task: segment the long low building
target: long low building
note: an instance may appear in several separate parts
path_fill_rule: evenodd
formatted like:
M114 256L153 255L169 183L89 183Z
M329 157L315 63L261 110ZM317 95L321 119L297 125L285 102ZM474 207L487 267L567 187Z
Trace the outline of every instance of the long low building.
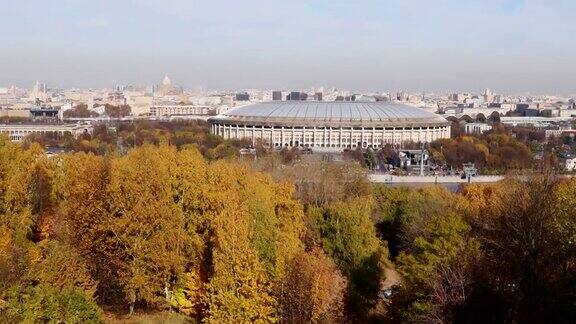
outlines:
M206 106L171 104L157 104L150 107L150 115L158 117L168 117L176 115L182 116L191 115L208 115L214 110L210 107Z
M387 143L396 144L407 142L427 142L450 137L450 123L439 115L411 106L386 102L348 102L277 101L254 104L235 108L207 120L211 125L211 132L227 139L250 139L253 143L260 142L269 147L305 147L336 150L359 147L379 149Z
M33 134L54 134L58 136L63 136L66 134L71 134L74 138L86 133L92 134L94 126L85 124L39 124L0 124L0 134L6 134L12 142L13 141L18 142L23 140L27 136Z
M511 125L515 126L520 125L542 125L563 122L567 122L575 120L576 118L572 117L553 117L531 116L526 116L504 117L504 116L500 118L500 122L503 124Z

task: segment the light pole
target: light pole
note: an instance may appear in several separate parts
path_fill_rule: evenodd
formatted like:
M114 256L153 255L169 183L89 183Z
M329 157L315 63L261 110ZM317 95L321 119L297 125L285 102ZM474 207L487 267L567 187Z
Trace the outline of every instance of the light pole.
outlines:
M421 150L420 167L420 176L424 176L424 155L425 143L421 143Z

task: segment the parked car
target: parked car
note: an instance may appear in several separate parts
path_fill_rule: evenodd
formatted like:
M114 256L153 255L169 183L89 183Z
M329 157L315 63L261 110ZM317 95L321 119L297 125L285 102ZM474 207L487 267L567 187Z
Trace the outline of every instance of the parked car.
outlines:
M389 288L383 289L378 292L378 297L383 300L386 300L391 298L394 292L393 289L393 287Z

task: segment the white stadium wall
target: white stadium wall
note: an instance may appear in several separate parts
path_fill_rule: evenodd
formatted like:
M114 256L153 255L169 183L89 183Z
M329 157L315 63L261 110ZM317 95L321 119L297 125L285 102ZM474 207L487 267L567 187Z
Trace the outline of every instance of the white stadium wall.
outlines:
M211 126L211 133L221 136L226 139L247 139L255 143L259 142L269 147L303 147L339 150L358 147L379 149L386 144L397 144L409 142L427 142L450 137L450 123L439 116L414 107L388 103L330 102L276 102L250 105L228 111L224 114L209 119Z

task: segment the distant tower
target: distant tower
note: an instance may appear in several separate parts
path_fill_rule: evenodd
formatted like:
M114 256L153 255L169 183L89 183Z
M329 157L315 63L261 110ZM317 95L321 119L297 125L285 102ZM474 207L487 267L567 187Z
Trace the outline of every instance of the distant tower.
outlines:
M41 83L38 81L36 81L32 89L33 94L34 93L38 93L43 92L42 89L43 88Z
M36 81L30 93L30 99L37 101L40 100L44 101L47 97L47 86L43 83Z
M493 102L494 98L494 95L491 90L487 88L488 89L485 89L483 96L483 98L486 103L490 103Z
M162 84L165 86L171 86L172 84L172 83L169 77L167 76L169 75L165 75L164 80L163 78Z
M287 100L291 101L292 100L304 100L306 99L302 99L302 93L297 91L293 91L289 93L287 97Z
M249 101L250 99L250 95L246 92L242 92L244 93L237 93L235 96L235 100L238 101Z
M166 74L162 82L158 89L158 93L162 96L170 94L179 94L181 93L180 89L178 89L172 85L172 81Z
M272 100L275 101L281 101L282 99L282 92L280 91L273 91L272 94Z
M401 91L397 93L396 98L399 101L406 101L408 100L408 96L407 95L404 91Z

